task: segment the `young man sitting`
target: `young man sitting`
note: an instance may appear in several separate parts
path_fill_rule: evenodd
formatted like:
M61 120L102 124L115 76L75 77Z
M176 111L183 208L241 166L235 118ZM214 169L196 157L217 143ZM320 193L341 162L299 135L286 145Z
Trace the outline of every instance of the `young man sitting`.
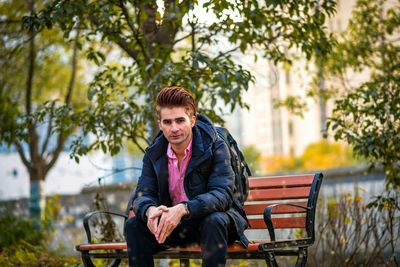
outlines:
M186 91L179 87L168 87L159 92L156 100L157 106L158 122L161 132L144 154L142 173L138 182L133 203L133 209L136 215L127 221L125 227L128 250L129 266L154 267L153 255L169 246L186 246L197 243L201 245L202 260L202 266L225 266L228 243L235 240L240 240L245 247L249 244L243 232L247 226L245 214L239 202L234 196L234 182L235 176L232 169L230 155L227 145L218 135L211 121L205 116L197 113L193 97Z

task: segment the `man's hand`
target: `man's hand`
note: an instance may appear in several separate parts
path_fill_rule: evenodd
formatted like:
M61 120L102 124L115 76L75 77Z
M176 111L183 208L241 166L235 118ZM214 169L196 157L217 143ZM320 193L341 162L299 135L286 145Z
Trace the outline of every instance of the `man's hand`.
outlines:
M147 222L147 226L151 232L155 235L156 235L157 226L160 218L163 212L167 212L168 210L168 208L166 206L162 205L158 207L153 206L149 207L146 212Z
M166 239L171 233L178 225L180 222L182 217L188 214L188 213L184 204L180 203L170 208L168 208L168 211L162 213L161 216L157 229L155 236L157 240L160 244L164 243Z

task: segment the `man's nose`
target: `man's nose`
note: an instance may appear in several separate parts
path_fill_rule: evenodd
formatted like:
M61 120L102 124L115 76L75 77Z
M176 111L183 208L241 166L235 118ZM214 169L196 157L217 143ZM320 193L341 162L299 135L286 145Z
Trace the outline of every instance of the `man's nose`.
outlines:
M178 126L174 121L171 126L171 131L173 131L174 132L179 130L179 127Z

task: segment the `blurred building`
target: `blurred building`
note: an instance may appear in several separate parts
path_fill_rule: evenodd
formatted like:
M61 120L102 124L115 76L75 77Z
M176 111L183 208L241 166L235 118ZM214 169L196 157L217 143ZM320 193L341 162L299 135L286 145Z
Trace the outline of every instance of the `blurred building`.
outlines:
M332 102L325 103L324 99L306 99L306 94L311 85L318 70L318 66L301 58L294 61L292 66L274 65L261 58L261 52L255 64L252 55L247 56L239 55L235 57L238 62L251 71L257 80L243 96L246 103L250 106L249 110L238 110L226 117L226 125L231 131L242 146L254 145L265 157L278 155L289 156L299 156L310 143L316 142L322 139L322 130L332 107ZM327 29L331 32L342 32L347 26L355 0L347 1L337 1L337 13L327 21ZM274 100L283 100L289 96L306 100L307 108L304 112L302 117L292 114L284 108L274 108ZM323 77L317 82L321 88L325 87Z

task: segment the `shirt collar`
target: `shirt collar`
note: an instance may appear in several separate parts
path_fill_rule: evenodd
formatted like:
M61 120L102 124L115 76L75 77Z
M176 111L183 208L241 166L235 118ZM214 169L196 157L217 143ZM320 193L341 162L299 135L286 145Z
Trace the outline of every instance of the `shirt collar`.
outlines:
M168 143L167 152L167 154L168 158L172 159L176 159L177 158L175 152L174 152L170 143ZM193 138L192 137L188 145L185 149L185 153L184 157L186 157L192 150L192 142Z

